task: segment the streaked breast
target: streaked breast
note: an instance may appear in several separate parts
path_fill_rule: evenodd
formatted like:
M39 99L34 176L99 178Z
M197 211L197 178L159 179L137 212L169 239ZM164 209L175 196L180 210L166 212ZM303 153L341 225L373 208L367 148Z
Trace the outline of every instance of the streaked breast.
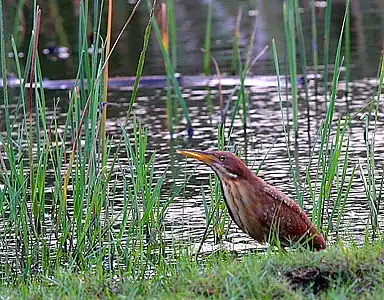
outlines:
M248 225L246 209L245 203L246 201L245 196L241 189L239 184L238 184L237 180L228 180L224 179L221 180L223 195L227 205L227 207L231 216L234 221L245 233L250 234L248 230Z

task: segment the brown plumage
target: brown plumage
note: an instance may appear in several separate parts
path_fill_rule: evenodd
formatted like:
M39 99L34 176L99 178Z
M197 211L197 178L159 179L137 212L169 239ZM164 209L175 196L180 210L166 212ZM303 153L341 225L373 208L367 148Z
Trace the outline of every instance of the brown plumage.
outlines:
M270 241L273 237L277 238L282 246L291 246L298 243L309 245L311 249L321 250L326 248L326 243L323 237L317 230L305 213L296 202L274 187L268 184L249 170L247 166L238 158L230 152L222 151L211 151L179 150L180 154L200 160L213 169L220 180L225 201L229 212L233 220L242 230L260 243Z

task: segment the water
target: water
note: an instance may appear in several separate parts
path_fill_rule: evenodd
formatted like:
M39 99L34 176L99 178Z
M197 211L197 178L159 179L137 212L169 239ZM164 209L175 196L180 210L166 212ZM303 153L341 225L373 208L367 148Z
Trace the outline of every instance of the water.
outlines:
M209 113L204 99L207 93L205 89L184 89L183 93L186 97L195 128L195 136L190 140L187 136L184 125L179 125L176 139L171 142L167 137L165 123L165 110L163 97L164 93L153 99L143 99L137 103L137 108L140 113L139 118L141 122L150 126L150 139L154 149L158 150L157 163L159 167L159 173L168 164L175 164L180 170L180 175L170 180L176 181L184 179L184 174L194 172L194 176L187 186L185 195L179 197L171 207L168 216L169 228L182 226L185 230L180 233L182 237L195 242L200 240L205 227L204 209L201 193L201 184L207 191L208 174L213 172L208 168L195 161L188 161L174 153L174 148L217 149L217 127L220 121L218 97L215 97L214 115ZM246 140L243 133L242 124L239 118L236 120L232 140L242 155L241 156L254 171L264 159L264 163L259 173L263 179L282 190L295 199L296 195L291 176L282 124L281 112L277 93L275 87L248 89L250 98L249 107L249 126ZM358 115L351 121L350 140L350 165L354 166L360 163L365 165L366 157L366 151L364 137L364 120L359 112L371 97L375 88L376 81L365 81L364 84L358 83L352 88L346 105L345 94L338 99L335 118L345 118L347 114ZM349 239L355 239L361 244L369 211L368 204L359 172L357 172L347 206L346 220L343 224L344 235ZM300 104L300 130L298 144L298 158L302 179L305 174L305 168L308 162L310 150L307 135L307 123L305 103L303 100ZM310 87L310 113L311 143L314 144L318 127L324 116L324 104L314 96L314 83ZM229 235L238 245L235 249L257 245L238 229L233 223ZM384 136L379 130L376 134L376 149L384 149ZM381 170L384 161L378 156L376 162L377 169ZM378 128L384 125L381 118L384 114L380 110ZM229 89L224 92L227 97L232 90ZM307 189L304 198L309 199ZM176 176L169 171L169 177ZM338 193L336 187L332 194ZM292 145L291 154L295 151ZM310 208L307 201L305 207ZM384 218L379 220L383 224Z
M189 174L193 174L184 191L169 208L165 221L166 235L169 243L180 240L187 244L198 245L204 232L206 224L202 194L202 187L209 196L208 178L213 172L207 167L195 161L189 160L175 153L175 149L183 148L202 149L217 149L217 130L220 120L220 113L218 91L214 89L208 91L206 87L195 87L181 89L187 102L195 131L192 140L188 136L184 120L175 129L175 136L171 140L167 128L165 104L166 89L148 89L141 92L134 109L136 117L145 127L149 128L149 153L156 151L156 175L161 176L166 169L167 178L163 194L164 202L169 196L168 189L174 185L180 185ZM231 143L254 172L263 163L258 175L296 200L296 192L293 184L282 121L282 117L277 90L274 82L265 80L265 85L246 88L249 95L249 112L247 136L244 136L242 121L239 117L235 120ZM352 82L347 100L344 85L340 83L339 94L336 104L335 119L345 119L347 115L354 116L349 133L350 141L350 166L348 176L352 171L352 167L361 164L366 170L366 149L364 137L364 114L360 111L376 93L377 79ZM301 99L299 103L300 127L298 143L295 149L291 132L291 155L298 152L298 162L302 180L305 181L305 171L313 146L316 142L318 128L325 115L323 98L315 94L315 80L309 81L310 113L309 123L310 131L310 140L308 140L308 122L304 88L298 89ZM362 243L369 214L369 208L360 172L357 171L347 203L345 219L342 224L341 235L347 239ZM129 101L127 92L114 90L110 96L113 102L108 111L108 122L107 131L110 136L120 136L120 125L124 124ZM249 249L258 249L262 247L244 234L232 223L226 239L225 247L240 252ZM61 98L61 107L68 105L68 95L66 91L50 91L49 94ZM375 149L380 152L384 147L384 133L377 131ZM311 203L307 187L304 183L301 190L304 194L306 211L310 212ZM117 216L123 208L123 198L116 197L114 201L114 209ZM211 251L215 246L211 236L202 250ZM376 154L376 169L381 170L384 165L383 159ZM213 114L207 108L207 97L209 93L213 100ZM225 102L231 94L233 87L227 86L223 91ZM378 116L378 128L384 125L382 108ZM335 200L338 190L335 181L332 195ZM118 157L123 161L126 154L122 151ZM58 112L58 116L64 121L65 113ZM384 226L384 218L380 217L380 225ZM122 191L122 185L118 183L118 190Z
M242 19L240 37L241 56L246 57L252 25L255 21L255 15L258 15L258 28L256 34L254 56L274 38L278 45L281 61L284 61L284 33L281 0L229 1L216 0L213 12L212 37L212 54L218 62L222 72L229 72L232 58L232 44L238 8L242 7ZM70 0L43 2L39 4L42 10L41 31L39 44L43 76L49 79L67 79L74 78L77 70L78 48L78 2ZM371 77L376 75L383 38L383 2L378 0L369 0L365 1L351 0L351 43L353 75L356 78ZM176 0L177 45L178 71L185 75L195 75L202 72L203 53L200 49L204 46L205 25L207 12L207 0L194 1ZM138 11L119 42L110 61L110 76L134 75L142 46L142 41L148 15L145 5ZM345 1L333 1L330 42L330 62L332 63L338 39L345 8ZM164 68L159 47L153 34L150 44L144 70L145 75L164 74ZM117 37L125 21L133 7L132 1L119 0L114 2L113 41ZM310 65L312 60L311 25L309 1L302 1L302 15L307 55ZM30 5L24 8L23 23L19 35L20 39L19 48L20 52L27 53L32 12ZM318 48L321 62L323 52L323 41L325 12L324 1L315 1L318 36ZM255 75L275 75L272 59L272 53L270 50L252 70ZM6 0L5 5L5 29L8 34L13 32L15 17L15 0ZM10 39L7 39L7 49L11 50ZM9 64L10 71L15 72L13 64ZM67 47L67 52L61 47ZM51 53L46 56L43 52ZM25 61L25 57L20 60Z
M165 201L171 186L182 183L188 174L194 174L183 192L169 208L165 222L167 241L182 241L186 244L198 245L205 230L204 208L201 189L208 190L208 177L213 171L195 161L187 160L175 153L175 149L182 148L206 149L217 148L217 129L220 119L217 89L213 88L209 91L205 85L197 86L184 85L181 90L187 102L195 131L192 140L188 136L184 119L176 126L174 138L170 139L167 125L165 105L166 93L164 89L142 89L134 109L135 115L143 125L149 128L149 151L156 151L156 172L159 176L167 169L167 179L163 196ZM296 199L296 192L292 181L276 84L263 78L264 84L247 87L249 95L249 111L247 137L245 137L240 118L236 118L231 142L254 172L263 161L259 176ZM377 81L371 78L376 75L382 40L376 37L384 35L378 1L352 1L352 15L353 23L352 38L353 74L355 79L347 98L342 83L336 104L336 118L345 118L347 114L357 114L350 124L350 166L365 165L366 157L363 114L359 112L372 98L376 91ZM203 46L206 8L202 0L198 5L185 1L176 1L178 13L179 54L178 69L183 75L195 75L200 73L202 68L202 53L198 50ZM249 37L249 30L256 7L248 4L248 1L215 1L213 32L214 46L212 52L224 72L229 72L231 57L231 44L238 5L243 4L244 17L242 28L241 43L244 54ZM323 98L315 94L315 84L313 79L310 84L310 114L308 119L304 90L300 89L299 120L300 128L297 150L291 142L291 154L297 151L302 179L312 148L308 146L315 143L317 130L325 114ZM346 238L362 242L369 213L369 209L360 173L357 171L347 205L342 231ZM257 36L255 54L263 48L273 36L282 46L283 36L282 24L275 21L277 17L281 20L281 1L259 1L257 8L261 17L260 26ZM138 32L129 29L116 50L116 55L112 56L111 75L134 75L142 37ZM70 56L65 60L52 56L42 56L42 66L45 76L50 79L68 79L74 76L76 68L76 45L69 45ZM116 89L110 92L111 105L108 110L108 135L115 136L120 135L120 125L124 123L130 95L128 91ZM259 249L261 246L249 238L232 223L226 239L226 247L239 252L249 249ZM153 38L145 69L146 74L163 74L163 66L159 51ZM54 99L61 98L57 114L60 121L64 120L69 99L68 91L47 91L48 107L53 108ZM274 75L270 50L252 71L256 74ZM42 47L53 41L59 46L60 37L56 34L50 35L42 25ZM343 5L335 0L333 28L337 28L344 9ZM378 154L384 150L384 133L379 130L376 134L375 148ZM134 22L134 27L144 29L147 13L142 9ZM128 13L120 8L114 26L118 28ZM69 41L75 41L75 29L73 25L66 27ZM304 6L303 15L306 31L309 35L308 7ZM336 30L332 35L331 46L331 57L339 34ZM376 155L376 166L379 171L384 167L383 157ZM324 9L318 8L319 29L321 34ZM304 184L305 208L310 211L309 195ZM116 215L122 208L123 198L114 201ZM61 13L65 24L71 21L74 13ZM234 86L227 85L223 91L226 102ZM383 108L379 110L378 129L383 127ZM203 251L210 251L215 247L210 237ZM212 96L213 108L211 113L207 104L208 92ZM65 11L73 11L62 0L59 5ZM130 6L124 1L116 3L118 7ZM0 118L3 118L4 107L0 105ZM0 129L4 134L4 124L0 123ZM308 46L308 58L312 54ZM384 217L379 222L384 226ZM308 120L310 129L308 138ZM124 153L120 157L124 162ZM17 96L17 91L10 91ZM281 53L283 62L283 49Z

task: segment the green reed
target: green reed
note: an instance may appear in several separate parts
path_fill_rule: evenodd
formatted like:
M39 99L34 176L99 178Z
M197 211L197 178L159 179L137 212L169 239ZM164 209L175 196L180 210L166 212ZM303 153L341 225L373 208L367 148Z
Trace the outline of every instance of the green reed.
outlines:
M324 69L324 88L325 104L325 108L327 108L328 104L328 77L329 69L328 71L329 65L328 67L329 62L329 58L330 38L331 18L332 10L332 0L327 0L325 19L324 30L324 55L323 59Z
M153 16L154 12L152 8L150 15L145 31L143 45L142 50L140 54L138 65L136 73L136 77L132 93L130 99L129 107L127 113L127 118L131 114L134 104L136 101L139 88L139 85L143 70L145 61L146 54L148 47L150 39L151 33Z
M210 174L209 179L209 200L208 200L203 188L201 192L203 200L205 216L206 224L205 230L202 237L199 247L196 253L196 257L198 256L204 242L211 232L213 233L214 243L217 244L221 243L226 233L228 222L229 221L225 203L222 199L222 194L220 182L215 176Z
M300 184L299 185L298 177L296 173L298 170L295 168L293 166L292 160L290 152L289 132L285 123L285 122L282 98L282 89L280 79L280 71L278 55L277 49L276 45L275 40L272 40L272 46L274 62L276 75L277 76L278 92L280 108L282 116L282 123L287 150L287 152L293 183L294 184L298 199L298 202L301 207L303 206L303 198L299 188Z
M103 1L93 6L96 32L93 41L94 50L92 56L88 56L87 30L88 18L88 1L81 2L79 18L79 67L76 78L77 86L69 94L70 100L66 117L63 121L58 119L56 102L52 116L47 115L45 91L42 87L43 77L37 47L39 10L35 9L34 34L31 39L24 72L17 55L13 56L18 76L21 81L17 106L18 118L11 118L7 84L7 63L3 25L3 1L0 1L1 76L4 81L3 92L7 137L0 136L0 179L4 184L0 197L0 220L3 225L0 236L6 245L4 250L15 257L3 258L0 270L6 280L15 279L20 273L26 279L36 274L49 274L57 268L64 267L75 270L95 269L102 273L107 269L127 272L128 276L142 277L150 271L161 267L165 261L164 227L163 222L168 207L174 200L180 188L164 202L160 197L166 173L158 177L154 171L155 152L148 159L147 132L133 119L127 119L127 126L122 126L122 137L126 150L128 163L114 160L116 154L110 138L105 138L105 149L101 145L102 136L101 131L104 100L103 93L103 75L109 55L103 47L98 51L98 42L101 38ZM139 60L137 81L140 80L151 24L151 16L146 31L142 55ZM117 212L114 203L123 201L125 206ZM13 52L18 53L16 41L12 39ZM118 187L123 182L123 194L122 201ZM106 160L111 162L103 164L103 152ZM31 78L29 87L26 78ZM48 179L48 174L52 175L53 179ZM53 186L49 188L49 180Z
M316 142L313 146L309 162L306 168L305 184L313 204L312 218L316 226L324 231L326 235L334 231L338 232L345 210L346 204L357 167L350 166L349 151L349 139L347 135L347 130L350 120L349 115L343 120L334 121L335 105L340 75L340 69L343 64L343 58L341 52L343 41L345 24L349 13L349 3L348 1L341 29L335 59L335 65L330 100L323 122L318 130L317 138ZM288 157L291 168L292 177L300 205L303 206L303 198L299 181L297 177L298 168L294 169L290 149L288 134L282 117L285 133ZM278 77L278 87L282 116L283 112L278 56L275 42L273 40L273 50L277 79ZM288 53L293 53L294 46L290 45L294 43L290 30L285 32L288 34ZM285 14L287 27L289 29L289 6ZM290 72L292 77L292 72L293 66L290 66ZM291 92L294 93L295 89L291 87ZM296 115L293 111L293 119Z
M348 117L343 126L339 123L337 127L337 133L341 134L340 139L336 135L336 146L339 142L338 148L334 148L331 138L332 138L331 134L333 123L333 118L335 110L335 104L337 96L337 91L340 75L340 69L343 63L343 59L341 55L342 43L344 34L345 22L349 10L348 9L349 3L348 1L340 33L337 49L336 51L334 73L332 83L331 96L323 126L320 131L321 141L320 145L318 162L321 167L322 178L320 187L319 198L314 206L313 215L316 219L316 224L321 228L323 224L326 203L329 203L330 199L330 190L332 187L332 183L334 179L341 149L340 143L343 143L343 139L345 134L346 126L349 121Z
M161 42L164 47L165 51L170 55L172 63L174 70L176 70L176 26L174 12L174 5L173 1L161 2L161 8L160 15L162 40ZM171 81L169 77L167 77L167 88L166 111L167 121L170 134L171 137L173 137L174 131L174 115L173 111L178 108L174 100L172 89L172 85ZM171 52L169 49L169 45L171 42ZM153 5L152 9L155 7ZM170 37L172 34L172 38Z
M316 9L314 4L315 0L311 0L310 2L311 22L311 40L312 58L312 62L314 70L315 76L317 76L319 67L318 42L318 35L316 17ZM315 90L317 95L317 79L315 82L316 86Z
M157 22L154 17L152 20L152 26L154 31L164 60L165 68L167 79L172 85L167 87L168 89L172 88L179 103L182 109L185 118L187 123L187 128L189 135L193 134L192 122L189 113L187 105L182 95L181 89L178 80L177 80L175 72L169 53L163 44L161 31ZM152 10L152 4L147 0L148 7ZM171 122L174 120L170 120Z
M3 83L3 95L5 110L5 120L6 128L7 132L11 132L10 116L9 109L8 87L7 86L7 69L6 58L5 35L4 31L3 12L3 5L2 0L0 2L0 45L1 67L1 71ZM7 134L7 140L9 145L13 144L12 143L11 136ZM11 155L13 158L13 151L11 151Z
M252 31L251 36L248 47L248 51L246 60L243 65L239 45L238 43L236 52L237 58L237 65L240 78L240 85L232 90L237 94L237 98L235 102L231 117L231 121L228 133L228 138L230 138L234 124L235 118L239 112L240 106L242 109L242 113L241 117L243 126L243 133L246 140L247 133L248 111L248 94L245 85L245 81L248 73L255 63L259 57L258 55L252 62L251 59L254 47L255 38L257 26L257 19L255 19L254 25ZM240 12L237 17L240 19L239 15L241 16ZM240 28L235 29L240 32ZM228 104L231 103L229 99ZM263 53L264 50L260 51Z
M169 31L169 39L172 65L175 71L177 70L177 36L175 12L175 5L174 0L167 0L167 16Z
M377 178L378 172L375 161L375 151L376 133L378 129L378 120L380 108L380 101L384 80L384 53L381 57L379 69L379 78L377 92L376 96L372 103L373 109L373 116L372 115L372 107L369 107L369 111L365 115L364 121L365 127L365 135L364 137L366 149L366 169L365 171L361 162L359 164L360 174L362 178L370 212L370 219L367 226L370 225L372 234L372 242L380 233L379 220L381 200L382 196L384 180L384 169L381 170L381 178ZM370 137L369 130L372 117L373 117L373 129Z
M296 24L299 42L299 44L301 63L304 83L305 95L306 106L307 120L307 131L309 143L310 144L311 137L310 134L311 130L310 123L309 95L308 90L308 71L306 51L304 35L304 32L302 24L301 16L299 8L299 4L298 0L295 0L294 5L294 13Z
M21 45L20 32L20 28L23 16L23 10L26 0L21 0L19 1L18 1L17 5L15 18L13 26L13 37L15 40L16 45L20 46Z
M171 196L165 203L161 202L161 191L165 178L165 171L160 178L156 178L154 174L155 152L147 158L147 144L148 136L147 131L143 131L135 121L133 124L133 142L131 142L127 133L123 127L122 128L125 141L127 156L133 160L129 162L127 171L122 171L128 175L123 177L126 198L132 203L124 204L129 210L124 211L123 222L124 227L120 227L118 246L119 246L118 252L131 272L135 272L140 269L142 277L148 269L142 267L144 266L150 268L156 266L157 262L163 263L165 243L163 234L164 228L163 223L166 211L169 206L174 200L174 196ZM127 234L126 243L121 240L123 234ZM129 183L126 178L131 178Z
M204 75L210 75L211 73L211 59L210 55L211 51L212 29L212 17L214 0L210 0L208 4L208 10L207 14L206 27L204 43L204 49L205 49L203 61L203 71Z
M106 162L106 125L107 115L108 91L109 69L109 61L110 60L106 59L103 68L103 82L102 93L103 101L102 105L103 105L100 125L101 145L102 167L104 169ZM107 59L110 54L111 46L112 24L113 4L112 0L108 0L108 5L107 30L106 40L105 51L105 56Z
M220 181L215 175L209 174L209 198L202 187L201 192L203 202L205 215L206 225L199 247L195 255L197 259L202 247L208 236L213 233L214 244L220 244L223 240L229 229L231 222L230 218L228 216L226 205L224 200ZM228 150L229 146L229 141L226 141L225 136L225 124L221 123L218 127L218 132L217 149L222 150Z
M298 135L299 128L298 119L298 106L297 83L297 73L296 50L296 37L295 8L295 0L290 0L286 3L285 1L283 4L283 11L284 21L285 37L287 49L287 58L289 67L289 71L291 88L291 93L293 109L293 128L295 139L297 139Z
M348 104L349 86L351 79L351 26L350 22L351 20L350 13L347 14L347 15L345 27L345 60L346 72L345 76L346 84L346 100Z
M238 99L241 104L242 108L243 133L246 141L248 122L248 103L249 101L248 94L245 87L245 81L248 74L252 66L252 57L254 50L255 41L258 25L258 18L256 15L254 22L251 34L249 41L247 54L246 59L244 66L243 66L241 61L240 48L237 52L238 56L238 62L240 78L240 88L238 96Z
M300 184L300 178L298 152L298 145L297 140L299 136L299 121L298 98L297 76L296 43L296 34L299 38L304 78L304 80L307 81L305 48L304 37L298 3L296 0L291 0L283 3L283 9L284 27L286 48L288 68L290 80L291 96L291 100L288 97L288 92L286 93L287 121L283 121L284 133L286 141L291 173L297 196L299 205L303 206L303 197L299 188ZM281 93L280 72L276 45L274 44L273 54L276 73L278 81L279 101L282 114L282 117L284 117ZM290 106L291 105L287 102L292 101L292 112L294 140L295 144L294 158L295 162L293 163L290 153L289 147L290 143L290 124L288 107ZM308 138L310 137L309 124L309 111L308 96L307 98L307 120L308 124L307 128L308 132ZM288 86L288 80L286 75L286 86ZM306 84L306 90L308 88Z
M374 143L370 140L369 135L369 126L370 124L369 115L367 114L364 119L365 119L365 132L366 154L366 172L360 162L359 164L360 174L363 182L365 193L367 199L370 212L370 219L367 223L367 230L371 225L372 231L372 241L380 234L379 229L379 223L378 218L379 214L380 195L382 190L383 182L381 179L379 186L376 182L376 176L374 150Z

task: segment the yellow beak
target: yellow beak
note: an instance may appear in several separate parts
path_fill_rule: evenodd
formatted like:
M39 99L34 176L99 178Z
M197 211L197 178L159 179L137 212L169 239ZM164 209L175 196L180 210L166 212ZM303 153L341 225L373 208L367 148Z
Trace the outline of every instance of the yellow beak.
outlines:
M210 166L214 161L214 157L213 155L202 151L188 150L177 150L177 153L182 154L182 155L196 159Z

